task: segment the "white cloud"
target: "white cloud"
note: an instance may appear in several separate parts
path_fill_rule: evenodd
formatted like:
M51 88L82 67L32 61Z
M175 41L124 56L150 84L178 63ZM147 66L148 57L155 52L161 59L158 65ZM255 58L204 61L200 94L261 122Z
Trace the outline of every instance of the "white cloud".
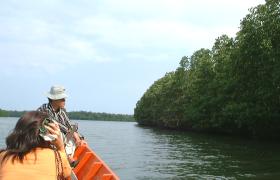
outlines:
M222 34L227 34L230 36L235 36L235 33L238 31L239 21L248 12L248 8L254 6L262 1L257 1L249 0L245 2L214 0L210 1L200 0L183 1L185 0L160 0L148 1L150 0L134 1L121 0L119 1L103 1L102 8L104 11L99 10L97 15L87 16L77 22L75 32L79 34L95 38L96 42L101 43L113 48L126 49L123 53L132 53L135 55L138 50L139 56L149 50L147 49L152 49L156 52L161 49L172 51L179 49L185 48L192 51L202 47L211 48L215 39ZM238 19L235 17L237 12L241 13ZM198 22L193 22L196 18ZM218 22L223 18L223 22ZM233 18L236 22L231 22Z
M156 49L168 49L172 50L178 48L189 47L193 46L195 48L202 47L206 45L208 47L214 40L214 39L223 34L227 34L231 36L234 36L238 29L237 27L233 28L229 26L219 26L206 28L202 28L192 24L186 22L162 20L149 20L133 22L122 22L117 19L100 17L94 17L90 18L87 18L78 25L79 29L77 31L84 35L92 36L96 36L99 38L97 40L114 47L125 48L137 50L141 51L145 48L147 49L151 48Z
M6 3L2 8L8 9L13 12L4 11L0 20L0 26L6 28L0 28L0 61L10 66L42 68L49 72L54 72L76 64L89 62L108 62L118 60L126 60L132 57L142 57L142 60L165 60L177 53L181 54L183 48L188 54L200 48L210 48L217 37L223 34L234 36L238 30L239 20L248 13L247 9L251 7L264 2L264 0L249 0L245 1L203 0L137 0L133 1L123 0L107 0L99 2L83 1L77 4L68 5L71 2L61 1L56 4L56 1L49 2L44 0L44 6L35 3L32 9L32 1L29 1L30 4L12 3ZM64 3L67 3L68 10L64 8ZM18 8L22 5L24 8ZM52 21L58 19L61 21ZM89 11L94 8L94 11ZM72 10L73 15L70 14Z

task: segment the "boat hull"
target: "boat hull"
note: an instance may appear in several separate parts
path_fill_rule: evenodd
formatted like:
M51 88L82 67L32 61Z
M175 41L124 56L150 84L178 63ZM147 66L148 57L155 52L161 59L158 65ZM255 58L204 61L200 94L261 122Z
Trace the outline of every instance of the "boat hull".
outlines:
M90 179L99 180L119 180L119 178L109 167L90 147L86 144L82 144L81 146L78 146L76 150L74 155L74 159L78 160L79 162L78 164L73 170L79 180L92 180Z

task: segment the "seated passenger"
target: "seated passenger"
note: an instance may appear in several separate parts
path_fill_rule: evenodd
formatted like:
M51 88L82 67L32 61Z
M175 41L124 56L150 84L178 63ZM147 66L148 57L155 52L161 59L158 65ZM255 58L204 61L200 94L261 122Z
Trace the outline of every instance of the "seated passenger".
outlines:
M42 106L38 108L38 111L46 112L50 117L58 123L64 139L66 153L68 157L68 159L72 167L75 167L77 163L78 162L73 159L73 157L76 147L84 143L85 143L80 137L77 131L77 124L73 125L69 118L65 108L66 98L68 97L63 86L56 85L51 87L50 91L47 93L48 103L43 104Z
M18 121L14 129L6 138L6 148L0 151L0 180L25 179L30 179L34 180L38 179L43 180L47 180L64 179L70 177L71 172L71 168L68 162L59 126L56 122L51 120L47 114L39 111L32 111L24 114Z

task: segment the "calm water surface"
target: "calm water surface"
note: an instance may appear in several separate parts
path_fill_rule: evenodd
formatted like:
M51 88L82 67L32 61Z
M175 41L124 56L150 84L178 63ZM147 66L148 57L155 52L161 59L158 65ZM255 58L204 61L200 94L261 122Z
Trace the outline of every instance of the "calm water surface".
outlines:
M106 163L118 174L120 178L125 180L164 179L280 179L280 145L273 143L260 143L248 140L243 140L236 138L214 136L163 130L156 130L149 128L138 127L136 123L130 122L81 121L75 121L79 123L79 130L86 138L89 144ZM18 118L0 118L0 146L4 148L5 142L5 138L15 124Z

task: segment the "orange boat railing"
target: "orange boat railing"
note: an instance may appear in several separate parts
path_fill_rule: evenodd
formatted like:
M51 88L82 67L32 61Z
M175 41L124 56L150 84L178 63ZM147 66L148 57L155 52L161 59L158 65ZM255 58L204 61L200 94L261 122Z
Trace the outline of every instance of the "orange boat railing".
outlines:
M98 180L119 180L119 178L106 164L98 155L85 144L83 144L77 148L74 155L74 159L80 160L77 166L73 170L79 180L93 180L91 179Z

